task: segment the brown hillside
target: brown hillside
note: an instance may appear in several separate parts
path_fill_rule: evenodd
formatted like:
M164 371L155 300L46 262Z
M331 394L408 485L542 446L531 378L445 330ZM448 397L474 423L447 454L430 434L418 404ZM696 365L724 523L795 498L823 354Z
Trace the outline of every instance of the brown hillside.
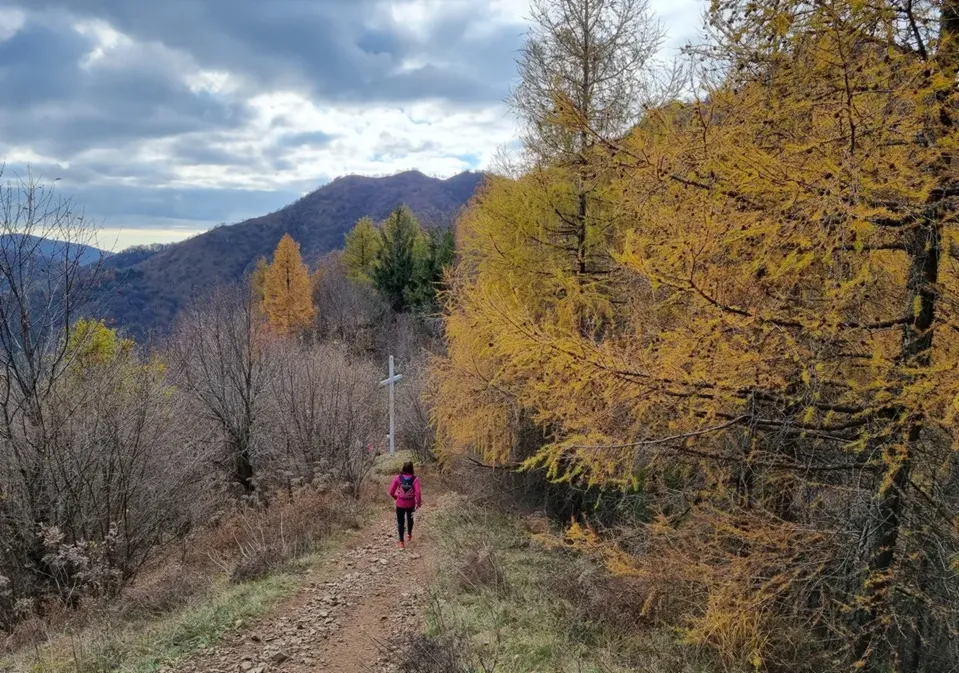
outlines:
M377 178L358 176L341 177L273 213L228 226L220 226L181 243L160 247L147 255L140 249L126 261L124 253L112 257L110 277L104 288L104 303L108 318L140 339L152 333L163 333L169 328L179 308L219 283L238 280L253 267L258 257L270 255L284 233L290 233L300 244L304 259L311 265L320 255L342 246L345 235L360 217L368 216L381 221L398 205L407 204L426 225L449 224L474 193L482 178L480 173L468 172L443 180L426 176L416 170L387 177Z

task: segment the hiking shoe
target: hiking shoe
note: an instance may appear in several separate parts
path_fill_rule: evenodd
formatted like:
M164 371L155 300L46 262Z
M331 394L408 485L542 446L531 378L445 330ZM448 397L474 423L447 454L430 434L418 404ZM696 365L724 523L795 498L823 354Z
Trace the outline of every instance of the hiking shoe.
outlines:
M403 541L399 541L398 543L398 547L401 549L405 549L405 544Z
M407 542L412 542L413 538L412 533L411 533L407 535Z

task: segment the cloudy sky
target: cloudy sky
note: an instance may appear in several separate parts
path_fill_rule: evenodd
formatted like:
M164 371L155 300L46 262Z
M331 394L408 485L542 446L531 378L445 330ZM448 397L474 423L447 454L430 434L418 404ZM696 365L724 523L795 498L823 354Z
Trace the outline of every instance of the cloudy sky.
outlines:
M514 138L514 123L502 105L515 74L514 57L524 37L528 0L0 0L0 161L5 163L4 179L27 172L53 180L104 227L100 245L118 249L136 243L175 241L221 222L231 223L276 209L337 176L349 173L377 175L413 168L438 177L485 166L497 148ZM700 22L699 0L651 0L670 33L667 53L694 35Z

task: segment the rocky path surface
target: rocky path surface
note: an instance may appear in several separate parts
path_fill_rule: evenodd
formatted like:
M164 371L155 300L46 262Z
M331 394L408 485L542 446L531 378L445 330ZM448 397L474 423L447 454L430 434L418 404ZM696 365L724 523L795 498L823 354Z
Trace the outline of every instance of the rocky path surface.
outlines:
M392 508L384 508L384 512L352 537L345 550L327 562L310 570L303 587L266 617L247 625L240 624L223 642L167 670L171 673L349 673L389 672L393 670L389 649L402 635L419 629L428 585L434 571L429 519L433 513L425 508L417 514L414 540L404 551L396 548L395 515Z

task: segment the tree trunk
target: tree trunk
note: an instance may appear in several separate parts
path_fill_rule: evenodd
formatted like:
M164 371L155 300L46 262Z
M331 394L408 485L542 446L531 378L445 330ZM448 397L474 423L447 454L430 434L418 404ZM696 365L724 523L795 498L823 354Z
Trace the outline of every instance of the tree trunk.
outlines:
M867 572L861 607L856 620L859 634L854 647L854 661L866 671L878 673L889 670L889 663L876 649L885 639L886 624L884 618L889 612L896 561L896 553L905 506L904 500L909 483L913 456L923 430L923 416L919 410L906 417L903 409L893 415L895 424L905 423L906 435L902 443L888 442L884 450L879 482L878 500L871 528L874 532L868 551ZM941 213L936 209L935 215L910 234L907 249L910 261L910 273L908 281L909 308L913 320L904 327L900 357L903 370L908 372L930 366L941 246ZM904 375L904 384L908 381L913 375Z
M233 477L234 481L242 487L245 493L249 494L254 492L255 488L253 481L254 471L250 452L251 438L251 433L249 428L244 428L233 447L234 461L234 473Z
M873 525L875 531L868 554L868 570L858 622L860 630L853 652L856 664L869 673L891 670L890 660L884 660L877 648L891 631L884 618L889 614L900 529L906 506L905 497L909 485L913 457L923 432L924 418L921 410L899 410L893 413L895 422L904 426L905 436L902 444L887 444L883 454L884 472L880 472L878 500ZM946 196L953 187L949 180L951 155L945 149L939 168L943 177L929 198L926 211L913 223L914 229L906 235L906 251L911 265L907 284L908 310L913 319L904 326L900 356L904 385L917 376L914 372L930 367L937 296L938 274L942 249L942 224L948 214ZM959 0L943 0L940 11L940 38L935 61L943 75L955 80L959 64ZM929 137L935 142L951 133L954 121L950 112L954 90L939 95L938 128L930 129ZM912 661L896 661L897 668L915 670L921 667L920 655Z

